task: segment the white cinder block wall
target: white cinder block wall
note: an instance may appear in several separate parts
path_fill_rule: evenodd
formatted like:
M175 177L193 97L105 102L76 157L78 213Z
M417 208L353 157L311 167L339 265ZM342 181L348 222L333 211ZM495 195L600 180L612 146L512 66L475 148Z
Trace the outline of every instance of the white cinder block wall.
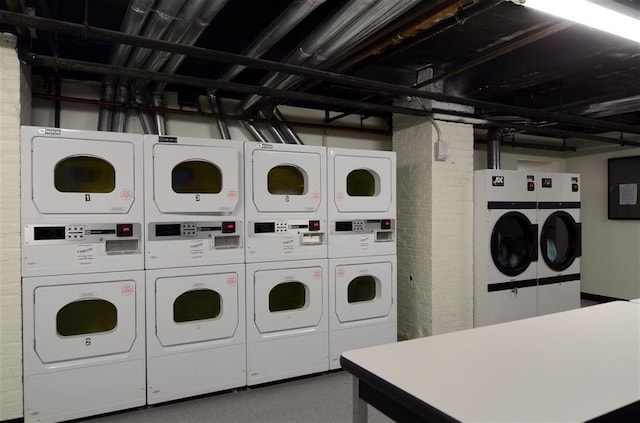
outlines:
M398 218L398 301L399 339L409 339L469 328L473 326L473 252L472 248L473 224L473 128L469 125L438 122L444 139L449 145L449 159L444 162L434 161L434 142L438 139L432 124L424 119L402 117L394 119L393 149L397 152Z
M31 95L28 81L28 77L22 69L15 50L16 38L10 34L0 34L0 421L22 417L22 363L21 344L20 221L20 124L29 124Z

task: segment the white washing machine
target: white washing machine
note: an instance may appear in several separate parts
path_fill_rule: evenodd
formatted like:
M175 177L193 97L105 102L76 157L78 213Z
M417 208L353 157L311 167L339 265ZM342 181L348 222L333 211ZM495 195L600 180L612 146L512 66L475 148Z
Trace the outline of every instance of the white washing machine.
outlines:
M325 147L246 142L245 147L245 175L246 263L270 261L327 258L327 228L326 183L326 151Z
M144 405L146 399L145 382L144 271L134 271L22 278L23 310L23 348L24 416L25 422L57 422Z
M21 127L21 216L23 233L22 240L22 276L39 276L144 269L143 245L143 170L142 135L34 127Z
M640 298L636 299L634 299L630 300L631 303L635 303L640 304Z
M146 270L147 290L147 320L147 403L153 404L242 386L246 386L245 301L244 264L153 270Z
M328 292L327 259L286 262L278 262L246 264L247 286L247 385L253 385L325 371L329 368L328 351Z
M144 136L145 174L145 223L147 228L146 259L145 264L147 269L195 266L244 262L243 231L243 142L237 141L149 135Z
M581 224L580 219L580 178L579 174L559 173L537 173L539 184L537 196L538 200L537 220L539 225L539 259L537 263L538 293L538 314L541 315L578 308L581 306L580 293Z
M480 170L474 172L474 326L480 326L537 316L537 283L536 262L538 258L538 233L536 207L536 176L525 172L505 170Z
M339 358L342 353L348 350L396 342L397 338L397 263L395 254L387 256L371 256L352 258L329 259L329 331L330 369L340 368Z
M396 254L396 156L395 152L332 148L328 148L328 205L329 235L328 254L329 258L374 255Z

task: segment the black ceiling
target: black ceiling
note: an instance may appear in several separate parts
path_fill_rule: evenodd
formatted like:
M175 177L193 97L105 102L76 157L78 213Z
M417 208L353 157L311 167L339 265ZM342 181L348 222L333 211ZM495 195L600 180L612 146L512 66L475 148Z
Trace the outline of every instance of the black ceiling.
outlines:
M640 44L560 20L511 3L492 0L430 1L424 0L386 27L337 60L330 61L324 70L410 87L415 85L420 72L430 68L439 79L435 88L448 95L577 116L615 123L640 134ZM247 0L229 0L196 42L195 46L239 54L293 2L286 0L255 1ZM35 10L35 15L119 31L129 0L27 0L25 6ZM22 46L38 54L109 64L113 43L64 34L51 35L39 30L36 37ZM291 51L318 25L334 14L344 5L344 1L326 0L261 58L279 62ZM393 99L373 91L342 84L318 81L297 86L296 90L328 96L390 105ZM584 125L528 117L502 110L476 109L475 115L501 121L594 134L609 132ZM230 65L188 56L175 74L215 79ZM259 86L267 71L248 67L232 81ZM183 97L191 96L199 90L172 84L170 89L179 91ZM640 12L640 0L615 0L625 6ZM100 75L83 74L65 72L63 76L101 79ZM365 110L335 106L331 110L370 113ZM33 73L49 75L53 70L35 67ZM404 37L396 43L386 42L400 32ZM233 91L223 91L223 96L243 98ZM324 107L301 101L289 103L320 108ZM6 0L5 10L13 3ZM0 29L11 29L6 25L0 25ZM455 15L445 14L454 9Z

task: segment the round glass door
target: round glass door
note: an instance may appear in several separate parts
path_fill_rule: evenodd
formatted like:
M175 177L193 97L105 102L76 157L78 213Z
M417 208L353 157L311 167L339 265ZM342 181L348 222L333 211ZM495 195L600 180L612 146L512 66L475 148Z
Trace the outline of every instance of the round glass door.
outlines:
M563 211L558 211L551 214L546 220L542 228L540 236L540 243L542 255L545 262L550 268L556 271L562 271L568 268L574 261L578 254L579 235L578 231L577 224L571 215Z
M525 271L534 259L536 248L536 235L533 230L530 220L522 213L513 211L505 214L497 221L493 229L491 240L491 252L493 261L498 270L502 273L508 276L515 276L520 274Z

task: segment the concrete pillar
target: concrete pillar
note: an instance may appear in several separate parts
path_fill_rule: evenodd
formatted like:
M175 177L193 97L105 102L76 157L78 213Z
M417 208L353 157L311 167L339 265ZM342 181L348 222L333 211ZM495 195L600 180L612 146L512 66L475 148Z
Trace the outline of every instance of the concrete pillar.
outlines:
M470 125L437 121L442 133L442 140L448 144L448 159L441 161L435 160L435 144L438 135L431 122L422 117L394 116L393 149L397 154L398 218L398 305L399 339L409 339L471 328L473 323L473 129Z
M26 70L21 69L16 50L16 38L11 34L0 34L0 421L22 417L22 361L21 332L20 227L20 125L29 123L31 94Z

